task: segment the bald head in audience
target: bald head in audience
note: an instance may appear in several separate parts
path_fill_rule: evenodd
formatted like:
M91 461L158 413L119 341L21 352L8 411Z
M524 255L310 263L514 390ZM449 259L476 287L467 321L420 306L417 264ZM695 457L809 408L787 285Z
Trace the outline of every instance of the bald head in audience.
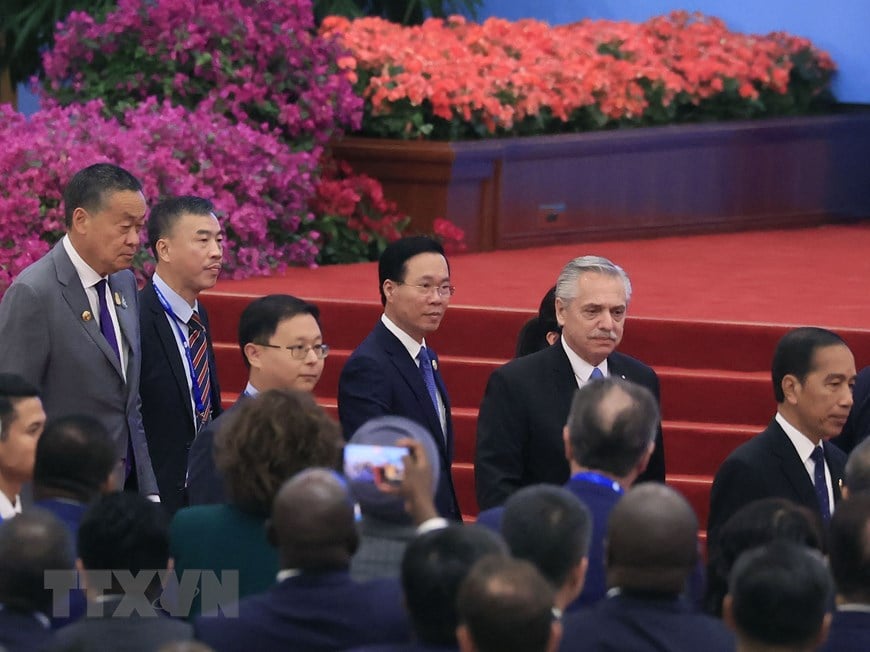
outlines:
M697 563L698 555L698 521L690 505L680 494L664 485L649 483L633 488L624 496L611 513L608 528L606 559L608 587L617 587L626 592L651 592L676 595L683 591L687 579Z
M275 498L269 529L269 539L279 550L282 568L293 568L308 571L318 571L347 568L358 545L358 537L355 525L354 506L344 482L334 471L320 468L314 468L300 472L284 484Z
M460 588L457 603L459 622L456 634L461 652L552 652L557 649L561 636L561 623L553 617L554 589L530 562L502 556L486 556L474 565Z

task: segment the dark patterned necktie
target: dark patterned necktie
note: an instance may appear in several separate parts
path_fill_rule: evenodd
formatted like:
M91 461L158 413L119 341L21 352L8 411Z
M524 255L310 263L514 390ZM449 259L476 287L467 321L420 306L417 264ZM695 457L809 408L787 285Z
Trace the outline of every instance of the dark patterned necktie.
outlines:
M419 368L431 400L435 408L436 413L439 413L437 395L437 391L431 359L429 355L426 347L421 347L417 357L420 363Z
M189 327L189 346L197 382L199 387L203 409L201 414L197 415L199 425L205 424L209 420L211 413L211 407L209 362L207 352L207 342L204 324L195 310L187 323Z
M94 286L98 294L99 308L99 319L101 332L107 341L117 357L119 361L121 360L119 347L113 323L106 298L106 287L107 283L106 279L102 279Z
M823 446L816 446L813 451L811 458L815 462L814 471L814 487L820 510L823 520L826 524L831 518L828 489L825 474L825 462Z

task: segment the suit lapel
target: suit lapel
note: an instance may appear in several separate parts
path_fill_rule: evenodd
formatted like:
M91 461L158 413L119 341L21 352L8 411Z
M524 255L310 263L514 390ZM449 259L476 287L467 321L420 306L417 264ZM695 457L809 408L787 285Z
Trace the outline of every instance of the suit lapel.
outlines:
M133 368L133 357L140 348L135 340L137 336L138 316L135 309L128 307L136 305L135 297L126 296L123 290L124 284L118 279L117 274L109 276L108 283L112 300L115 304L115 311L123 340L126 342L128 354L127 372L130 373ZM120 298L120 306L118 300Z
M817 500L814 487L804 464L798 455L793 445L778 423L773 421L768 429L772 451L780 459L780 466L783 476L790 486L798 500L803 504L817 506Z
M563 348L561 343L557 343L546 349L551 357L552 373L550 377L551 383L551 391L556 399L559 409L557 413L561 415L569 414L572 401L578 387L577 380L569 359Z
M142 310L150 310L152 325L157 339L163 352L163 359L167 360L178 389L184 399L183 403L186 407L189 417L193 420L193 415L188 382L187 370L184 362L179 355L178 346L173 329L168 322L166 314L159 302L152 282L149 280L145 287Z
M841 489L844 473L844 468L842 464L832 459L831 450L834 445L826 441L823 444L827 465L831 475L831 480L835 504L842 498Z
M97 316L92 314L90 303L80 279L60 241L54 248L52 252L59 282L64 286L62 292L63 297L74 316L74 321L80 324L84 331L88 334L122 379L123 375L119 359L101 332L97 320ZM85 314L91 316L86 319Z

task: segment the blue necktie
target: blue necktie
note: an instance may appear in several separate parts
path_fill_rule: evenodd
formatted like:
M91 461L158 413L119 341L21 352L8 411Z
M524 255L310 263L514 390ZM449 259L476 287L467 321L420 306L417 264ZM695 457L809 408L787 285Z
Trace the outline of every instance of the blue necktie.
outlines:
M814 487L822 518L825 523L829 522L831 517L828 490L825 474L825 461L823 448L821 445L814 448L811 458L814 462Z
M604 375L599 367L594 367L590 375L589 379L590 381L594 380L603 379Z
M115 353L120 362L120 351L109 309L106 297L106 287L107 283L106 279L101 279L95 286L98 295L99 305L99 320L101 332Z
M438 407L437 392L431 360L426 347L421 347L417 357L419 364L420 371L432 402L435 408L436 414L439 413Z

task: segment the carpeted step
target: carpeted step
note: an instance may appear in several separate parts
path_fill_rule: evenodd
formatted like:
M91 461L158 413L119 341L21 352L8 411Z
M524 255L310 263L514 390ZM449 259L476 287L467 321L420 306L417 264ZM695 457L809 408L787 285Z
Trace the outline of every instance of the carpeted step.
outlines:
M694 510L699 520L700 529L705 531L709 512L709 496L713 478L709 476L682 474L669 474L667 478L667 484L684 495Z

